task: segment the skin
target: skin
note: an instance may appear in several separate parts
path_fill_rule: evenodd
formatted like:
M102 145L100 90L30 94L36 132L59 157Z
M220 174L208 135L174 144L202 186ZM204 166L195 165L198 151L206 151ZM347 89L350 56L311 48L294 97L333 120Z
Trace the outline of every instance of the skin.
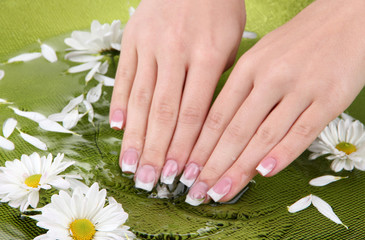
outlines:
M350 5L344 0L317 0L290 21L267 35L240 58L221 92L206 116L211 98L219 76L232 60L240 40L244 22L243 1L233 1L229 4L220 0L211 8L203 1L168 2L153 0L142 2L128 24L123 40L121 56L111 106L111 117L116 108L128 114L121 156L128 147L136 148L140 157L139 167L148 164L153 166L158 177L166 160L173 159L178 162L178 173L191 163L197 164L201 171L190 191L190 197L197 193L208 201L207 191L211 188L216 189L222 180L225 184L224 194L219 201L229 201L257 174L257 165L267 166L270 161L272 170L265 176L273 176L282 170L300 155L314 140L327 124L349 106L365 84L365 17L365 1L353 0ZM147 22L150 28L141 26ZM138 68L142 63L145 68Z

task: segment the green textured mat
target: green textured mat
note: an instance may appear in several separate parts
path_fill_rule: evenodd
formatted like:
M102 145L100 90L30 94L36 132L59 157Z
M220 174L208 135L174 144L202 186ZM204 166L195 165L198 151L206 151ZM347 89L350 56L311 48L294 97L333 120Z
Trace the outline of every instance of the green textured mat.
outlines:
M18 120L20 128L25 132L38 137L47 143L50 153L65 152L66 158L77 160L76 166L71 170L80 171L88 184L96 181L121 203L130 216L127 223L139 238L173 239L363 239L365 216L365 173L357 170L350 172L343 171L339 174L350 178L320 188L312 187L308 184L309 180L320 175L331 174L328 161L322 158L315 161L308 161L307 151L285 170L273 178L255 177L256 181L236 204L213 207L209 205L193 207L184 203L184 198L179 198L173 202L166 200L150 199L142 192L134 189L132 180L122 175L118 165L118 157L122 133L110 129L107 118L111 92L111 88L103 88L106 92L100 101L94 105L98 117L94 127L85 119L73 130L83 135L82 137L46 132L40 129L36 123L16 115L4 105L0 105L0 126L8 117L14 117ZM20 53L39 50L37 38L61 51L66 48L62 41L72 30L88 29L93 19L110 23L115 19L120 19L123 23L127 21L129 4L136 6L139 1L113 0L108 1L96 0L75 1L69 0L60 1L52 0L1 0L0 5L0 63ZM17 63L0 66L5 72L5 78L0 81L0 97L9 100L22 110L35 111L48 115L60 111L72 97L78 96L85 91L84 74L66 74L69 64L64 61L62 52L57 63L51 64L42 58L26 63ZM246 30L257 32L260 37L287 21L312 0L246 0L248 19ZM6 204L0 204L0 239L31 239L45 231L35 226L35 222L21 216L19 211L11 208ZM288 214L286 207L309 193L313 193L328 202L342 221L349 226L348 230L330 221L319 213L312 207L295 214ZM9 138L17 145L14 151L0 150L0 166L5 162L36 151L43 155L47 154L25 143L16 133ZM365 92L363 91L346 112L365 123ZM240 55L258 40L244 40L239 51ZM227 78L227 73L222 76L222 83ZM42 198L41 203L45 202L46 198Z

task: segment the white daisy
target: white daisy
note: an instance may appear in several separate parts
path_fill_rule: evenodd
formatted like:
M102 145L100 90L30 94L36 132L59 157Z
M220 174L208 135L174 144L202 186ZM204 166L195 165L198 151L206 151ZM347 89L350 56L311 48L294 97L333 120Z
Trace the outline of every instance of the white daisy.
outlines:
M121 22L118 20L114 20L111 25L107 24L102 25L95 19L91 24L91 32L81 31L73 31L70 38L65 39L66 44L71 47L70 52L65 55L65 59L82 64L69 68L68 72L73 73L90 70L85 78L86 82L90 81L96 73L104 74L107 72L109 64L108 61L114 61L114 56L119 55L123 30L121 28Z
M118 240L135 238L134 234L128 230L128 226L123 225L128 218L128 214L123 210L122 205L116 202L114 198L109 198L106 202L106 189L99 190L99 184L95 183L84 193L79 187L71 195L63 190L57 195L53 195L50 203L41 209L42 214L30 217L38 221L37 225L48 230L46 234L40 236L34 239L59 239L89 240L93 239L97 240L118 239Z
M331 122L328 125L311 145L308 149L309 151L313 152L309 157L311 160L323 155L327 155L327 160L333 160L331 167L333 171L338 172L343 169L348 170L352 170L354 167L361 170L365 171L365 134L364 125L360 122L345 114L341 114L341 118L337 118Z
M36 208L39 201L39 193L40 189L50 189L52 186L58 189L67 189L70 187L70 183L63 178L68 175L58 175L74 163L73 161L68 162L62 161L64 156L63 154L59 154L53 159L52 154L50 154L46 157L40 157L38 153L34 153L29 156L25 155L21 155L21 160L16 159L13 161L8 161L5 163L5 167L0 167L0 194L1 202L9 202L9 206L16 208L20 207L20 211L25 211L29 206Z

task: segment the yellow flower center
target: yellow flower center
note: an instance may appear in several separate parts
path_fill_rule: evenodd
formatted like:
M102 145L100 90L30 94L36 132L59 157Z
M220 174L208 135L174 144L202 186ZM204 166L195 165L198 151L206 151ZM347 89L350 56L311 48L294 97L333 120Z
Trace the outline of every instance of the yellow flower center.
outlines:
M70 224L70 231L72 232L72 236L74 240L91 240L95 234L96 230L95 231L95 226L92 224L90 220L86 219L77 219Z
M40 180L42 175L40 174L35 174L33 175L32 175L25 179L25 184L30 187L35 188L37 188L39 185Z
M344 152L348 155L356 151L357 150L355 145L354 145L350 143L344 142L340 142L340 143L336 145L336 149L338 149L340 151Z

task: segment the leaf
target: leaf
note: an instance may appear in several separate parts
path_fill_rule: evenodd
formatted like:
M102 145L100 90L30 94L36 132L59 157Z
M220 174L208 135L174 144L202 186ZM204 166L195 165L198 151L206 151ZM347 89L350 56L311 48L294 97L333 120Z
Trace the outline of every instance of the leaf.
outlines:
M0 70L0 80L2 80L5 75L5 71L4 70Z
M68 113L63 120L63 127L67 129L70 129L76 126L79 120L79 113L77 108L75 108L75 109Z
M102 91L102 84L100 83L95 87L91 88L87 94L86 99L89 103L94 103L98 101L100 99Z
M347 228L348 230L348 227L342 223L342 222L338 217L333 211L332 207L326 202L320 198L314 195L312 195L312 202L319 212L331 220L338 224L340 224Z
M39 122L40 129L41 127L44 130L52 132L66 133L70 133L75 135L79 135L65 128L58 123L54 121L47 119L45 119Z
M85 106L86 110L88 114L88 121L92 123L94 118L94 111L92 106L89 102L84 100L83 103Z
M95 74L94 77L94 78L105 86L114 86L115 80L115 79L99 74Z
M1 136L0 137L0 147L7 150L14 150L15 146L14 146L13 142L12 142L5 138Z
M309 195L300 199L290 206L287 207L289 212L292 213L294 213L302 210L310 206L311 204L312 198L312 194Z
M53 48L46 44L41 44L41 50L43 57L47 60L52 63L57 61L57 56L55 50Z
M47 148L46 144L39 139L35 137L25 133L21 132L20 131L20 136L27 142L37 148L41 150L42 150L46 151L47 149Z
M33 52L35 53L27 53L21 54L19 55L9 59L8 62L9 63L17 62L21 61L25 62L33 60L38 58L42 56L42 54L38 52Z
M5 138L8 138L13 132L17 124L17 120L13 118L10 118L6 120L3 125L3 134Z
M25 117L29 119L39 123L41 121L47 118L42 114L35 112L30 112L22 111L13 107L8 107L11 108L14 112L14 113L20 116Z
M309 183L310 185L315 186L324 186L330 183L337 181L341 179L348 178L348 177L335 176L329 175L326 175L312 179Z
M82 93L81 95L75 98L71 99L67 105L62 109L61 113L67 113L69 112L79 105L84 99L84 95Z

